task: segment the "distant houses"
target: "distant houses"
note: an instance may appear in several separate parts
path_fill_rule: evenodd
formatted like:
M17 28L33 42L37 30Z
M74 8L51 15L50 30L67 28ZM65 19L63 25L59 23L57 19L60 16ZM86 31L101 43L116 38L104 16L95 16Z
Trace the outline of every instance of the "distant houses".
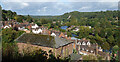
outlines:
M4 29L12 27L10 26L12 25L8 25L4 26Z
M99 55L103 57L108 60L110 59L110 55L105 53L106 52L103 52L101 47L97 46L99 45L95 43L91 44L90 40L84 39L86 38L80 39L73 37L69 37L67 36L67 32L62 32L55 30L51 28L52 29L48 29L47 27L42 26L38 26L37 24L25 22L21 23L15 22L17 21L11 20L13 21L5 21L3 22L2 20L3 25L2 26L3 29L10 28L12 28L16 30L21 30L27 32L15 40L19 43L17 43L20 53L21 53L25 50L29 50L31 51L35 49L41 49L45 51L49 54L49 51L53 52L56 57L62 57L73 56L77 56L77 58L81 60L82 59L81 56L83 55L87 55L91 54L95 55ZM73 31L79 31L79 26L75 27L76 26L71 26L67 29L73 29ZM76 50L77 54L78 55L74 54L73 55L73 50ZM91 28L91 26L83 26L85 27L89 27L90 30ZM71 57L74 59L76 58Z
M67 31L70 30L77 32L80 30L80 27L86 27L90 29L93 27L89 26L75 26L73 25L69 27L68 26Z
M75 31L77 31L75 32L79 31L79 28L75 28L75 29L72 30Z
M27 22L20 23L13 20L11 21L2 21L3 26L1 27L4 29L8 28L12 28L16 30L21 30L27 32L25 33L30 33L31 31L36 34L38 34L42 32L42 31L37 24L35 24Z

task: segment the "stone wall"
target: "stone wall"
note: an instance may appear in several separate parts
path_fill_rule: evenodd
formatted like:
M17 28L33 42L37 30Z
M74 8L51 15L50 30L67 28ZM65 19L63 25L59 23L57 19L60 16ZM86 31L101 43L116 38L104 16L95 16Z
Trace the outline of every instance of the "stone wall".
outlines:
M66 45L62 47L56 49L56 51L55 55L57 56L66 57L71 54L73 53L73 47L72 43L67 45ZM63 53L62 51L63 49Z
M32 45L28 43L17 43L19 49L19 53L21 53L22 54L24 50L24 52L26 51L26 52L31 52L35 50L42 49L43 51L46 51L49 56L49 52L51 50L52 52L55 53L56 58L57 56L65 57L73 53L73 46L72 46L72 43L58 48L43 47L43 46ZM62 49L63 49L63 53L62 53ZM62 53L62 54L61 53Z
M19 49L19 53L21 53L22 55L23 51L26 52L31 52L35 50L42 49L42 50L47 52L48 55L50 53L48 53L51 49L53 52L53 48L45 47L34 45L32 45L28 43L27 44L25 43L17 43Z

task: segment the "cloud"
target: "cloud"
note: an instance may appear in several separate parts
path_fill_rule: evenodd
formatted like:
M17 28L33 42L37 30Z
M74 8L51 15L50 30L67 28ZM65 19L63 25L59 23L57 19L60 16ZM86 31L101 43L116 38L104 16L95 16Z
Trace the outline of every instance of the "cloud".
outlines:
M58 8L59 11L63 10L61 9L63 8Z
M119 0L98 0L98 2L119 2Z
M39 9L36 11L40 12L42 10Z
M3 2L58 2L58 0L0 0Z
M66 2L119 2L119 0L69 0Z
M85 10L91 8L89 7L81 7L80 10Z
M25 15L29 15L27 14L34 15L61 15L67 12L75 11L86 12L96 11L100 11L103 10L101 11L110 10L117 10L118 7L117 4L118 6L117 2L63 2L65 3L59 2L61 3L55 2L3 2L2 7L4 8L2 9L11 10L17 12L18 14Z
M3 2L118 2L120 0L0 0Z
M28 3L23 3L25 2L21 3L22 5L26 7L26 6L30 6L29 5Z
M43 11L45 12L47 8L48 7L43 7Z

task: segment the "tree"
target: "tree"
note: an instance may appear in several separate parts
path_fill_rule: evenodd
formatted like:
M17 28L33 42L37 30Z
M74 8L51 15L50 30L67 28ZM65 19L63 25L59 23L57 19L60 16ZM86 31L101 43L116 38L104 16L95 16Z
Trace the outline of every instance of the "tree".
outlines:
M108 42L104 41L102 45L101 46L103 49L108 50L110 49L110 46Z
M88 36L90 32L90 31L89 27L86 27L82 26L78 29L80 29L78 33L79 33L79 38L83 38Z
M16 12L12 12L11 10L2 10L2 19L3 21L7 21L15 18L13 17L17 15Z
M113 33L113 32L111 28L107 28L106 31L106 36L108 37L114 34Z
M113 51L118 51L119 49L118 45L116 45L113 47Z
M45 19L44 18L40 19L41 24L47 24L49 22Z
M6 30L5 28L2 32L2 41L5 42L9 42L7 43L12 42L13 42L16 37L17 33L16 35L16 31L11 28L9 29L8 27Z
M7 29L3 29L2 32L2 53L3 51L2 55L3 59L1 60L4 62L10 61L14 59L18 59L19 55L18 52L18 48L15 41L14 40L24 32L20 31L16 31L11 28L5 28Z
M9 61L14 59L18 59L19 54L18 53L18 48L16 44L17 43L7 43L3 42L2 45L2 61L4 62Z
M33 20L31 16L29 15L27 16L27 20L29 23L33 22Z
M115 40L114 42L114 37L112 35L108 37L108 42L112 44L113 43L114 45Z
M67 32L67 36L70 37L72 37L72 34L69 32Z
M7 29L3 29L2 32L2 42L11 43L9 42L14 42L15 39L23 33L25 32L23 31L16 31L11 28L5 28Z
M98 55L97 54L97 59L100 60L104 60L104 58L102 56Z
M106 32L105 29L101 29L100 33L99 34L100 37L104 38L106 36Z

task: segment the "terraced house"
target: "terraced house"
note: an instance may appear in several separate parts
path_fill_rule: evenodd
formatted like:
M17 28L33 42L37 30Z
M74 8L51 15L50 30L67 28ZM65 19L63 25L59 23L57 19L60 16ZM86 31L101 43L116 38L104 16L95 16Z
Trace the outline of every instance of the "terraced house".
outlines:
M15 40L19 43L17 43L19 50L20 54L21 53L25 50L27 50L31 51L37 49L41 49L45 51L49 54L50 49L53 53L54 53L56 57L60 56L61 57L66 57L71 54L72 54L73 50L73 42L69 40L62 38L61 38L58 36L52 36L46 35L36 34L26 33L22 35Z
M92 43L94 44L90 43L90 40L84 39L86 38L80 39L75 38L74 40L72 39L74 41L74 45L73 48L76 49L76 50L78 54L87 55L91 54L95 55L99 55L103 57L107 60L110 60L110 55L109 54L102 51L101 47L99 47L97 43Z

